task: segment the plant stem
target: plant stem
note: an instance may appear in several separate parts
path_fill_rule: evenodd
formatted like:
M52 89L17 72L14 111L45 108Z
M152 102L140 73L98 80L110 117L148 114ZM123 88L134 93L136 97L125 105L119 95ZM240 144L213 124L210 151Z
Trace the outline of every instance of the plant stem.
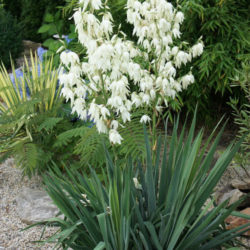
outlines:
M157 116L157 112L156 109L153 109L153 113L152 126L152 153L153 153L152 157L153 163L155 163L156 157L156 153L157 137L157 129L156 131L157 125L157 120L156 122L157 117L155 116Z

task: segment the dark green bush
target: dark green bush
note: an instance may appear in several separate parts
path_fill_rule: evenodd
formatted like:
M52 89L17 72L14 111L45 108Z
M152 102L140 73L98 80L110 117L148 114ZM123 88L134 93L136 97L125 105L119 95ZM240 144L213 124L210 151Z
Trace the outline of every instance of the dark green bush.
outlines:
M9 68L10 64L10 54L14 61L20 54L22 51L23 46L22 43L22 37L21 26L13 16L8 12L3 9L0 8L0 57L0 61L3 62L6 67Z
M193 109L197 103L205 110L213 112L214 108L216 102L223 105L226 103L225 99L229 99L229 96L238 97L241 95L241 91L232 91L230 84L230 78L234 78L238 70L242 70L242 59L246 58L249 53L249 40L248 36L249 18L249 1L245 0L238 1L236 0L180 0L179 3L185 16L185 20L182 26L183 38L186 41L192 43L202 36L205 46L205 50L201 57L197 58L193 68L193 73L197 82L192 85L181 95L183 102L189 109ZM177 2L176 0L172 0L173 4Z
M39 29L43 22L43 18L46 12L49 12L53 14L57 11L57 6L64 5L65 1L63 0L35 0L37 1L29 0L4 0L5 8L10 11L11 11L12 15L16 16L23 25L23 31L24 39L41 42L41 38L42 40L41 34L38 34L37 31Z
M22 0L3 0L4 8L11 13L11 14L19 19L21 15L21 8Z

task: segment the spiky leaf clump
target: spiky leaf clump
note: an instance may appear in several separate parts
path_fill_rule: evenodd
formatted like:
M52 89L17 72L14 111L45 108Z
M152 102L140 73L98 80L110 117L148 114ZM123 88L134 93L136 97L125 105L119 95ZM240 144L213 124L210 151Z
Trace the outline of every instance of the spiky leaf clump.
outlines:
M90 176L66 168L66 176L53 166L54 170L44 177L47 191L64 216L64 220L58 218L50 220L46 223L59 226L61 230L50 238L50 242L56 242L58 247L77 249L103 249L112 250L134 249L138 250L149 249L185 250L189 249L206 250L234 246L233 239L249 229L250 223L231 230L226 229L224 221L241 201L229 207L227 200L217 207L211 208L211 202L205 205L205 203L212 193L214 188L238 149L241 142L228 147L211 169L211 163L222 132L221 130L208 150L208 146L214 133L209 138L207 142L202 147L202 130L194 137L195 118L186 138L184 138L185 125L179 137L177 133L178 121L174 127L171 140L165 139L162 157L162 142L159 138L156 152L151 150L150 142L145 131L146 157L146 168L139 162L131 158L127 160L126 167L114 164L109 154L106 153L107 168L103 170L103 180L98 179L96 172L92 168Z

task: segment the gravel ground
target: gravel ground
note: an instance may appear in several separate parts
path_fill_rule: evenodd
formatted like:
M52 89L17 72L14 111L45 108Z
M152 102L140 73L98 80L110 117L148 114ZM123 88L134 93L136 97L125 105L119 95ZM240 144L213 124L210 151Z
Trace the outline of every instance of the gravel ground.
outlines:
M25 231L19 231L28 226L20 220L17 214L16 207L16 202L15 200L20 191L22 187L37 188L42 189L41 185L41 181L37 178L32 178L30 181L27 177L22 178L20 170L14 167L14 163L12 159L8 159L7 161L0 166L0 250L7 249L15 250L16 249L20 250L23 249L53 249L53 244L40 245L36 243L32 243L32 241L36 241L40 239L41 231L42 233L43 227L38 226ZM45 237L52 235L56 230L56 228L48 228L45 233Z

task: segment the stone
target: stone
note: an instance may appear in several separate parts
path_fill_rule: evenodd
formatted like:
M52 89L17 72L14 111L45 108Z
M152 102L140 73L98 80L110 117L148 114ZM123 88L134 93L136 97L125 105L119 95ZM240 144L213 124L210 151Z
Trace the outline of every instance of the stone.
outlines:
M41 48L41 43L37 43L27 40L23 40L23 44L24 50L22 54L16 61L17 68L18 67L23 67L24 63L25 65L24 55L27 59L30 66L30 52L32 51L34 55L34 51L35 53L40 46Z
M58 213L59 212L58 208L54 205L52 201L45 191L31 189L29 188L24 188L20 193L16 199L17 205L17 212L22 222L26 223L27 224L32 224L43 221L46 221L47 219L55 217Z
M234 200L236 200L240 198L244 195L249 195L247 196L249 197L242 201L242 203L237 207L242 209L250 206L250 198L249 194L250 188L250 167L248 168L244 168L240 166L236 166L233 162L226 170L216 187L214 195L216 203L218 204L225 200L229 197L230 201L229 204L232 204ZM237 191L234 190L239 190Z
M227 229L231 229L241 226L250 222L250 220L244 218L233 216L229 216L226 220L227 225ZM247 208L241 211L240 212L247 215L250 215L250 207ZM249 230L243 234L246 236L250 236L250 227L249 225Z
M220 180L218 184L218 187L222 187L225 186L229 184L231 185L233 180L234 181L237 180L242 181L250 179L250 166L249 168L245 168L238 166L232 166L232 165L228 167Z
M231 184L234 188L242 190L250 190L250 178L245 178L242 180L235 179L231 181Z
M228 207L229 206L233 204L233 203L237 201L245 195L244 193L237 189L234 189L230 191L225 193L218 199L217 198L217 203L220 204L226 200L229 199Z

